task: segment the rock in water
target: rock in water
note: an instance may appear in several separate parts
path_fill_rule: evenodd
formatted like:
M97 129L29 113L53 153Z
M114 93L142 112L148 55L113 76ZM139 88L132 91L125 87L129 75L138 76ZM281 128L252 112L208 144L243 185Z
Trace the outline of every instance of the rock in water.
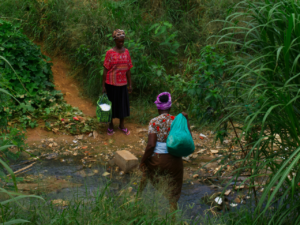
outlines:
M61 199L58 199L50 201L52 202L52 204L61 206L65 206L69 205L69 202L67 201L65 201Z
M115 155L114 162L126 173L127 173L131 170L138 166L138 158L128 151L124 150L120 151L117 151Z
M224 194L224 195L228 196L231 192L231 190L227 190Z
M217 197L213 200L219 205L221 205L223 201L222 202L222 198L218 197Z
M241 202L241 200L237 197L234 201L235 203L240 204Z
M198 174L194 174L193 177L194 178L198 178L200 176Z
M107 176L111 174L107 172L106 172L105 172L101 175L103 176Z

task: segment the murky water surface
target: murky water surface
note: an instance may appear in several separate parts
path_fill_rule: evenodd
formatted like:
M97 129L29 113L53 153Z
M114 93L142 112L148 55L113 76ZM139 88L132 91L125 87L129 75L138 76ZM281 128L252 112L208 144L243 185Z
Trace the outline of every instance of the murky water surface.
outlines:
M96 192L99 188L104 187L107 182L111 180L110 189L117 191L129 186L133 187L133 192L136 192L139 184L139 177L126 174L122 175L113 168L106 167L99 163L95 163L91 168L84 167L80 161L80 157L69 156L63 158L55 157L57 158L39 160L31 167L29 171L22 175L28 178L32 177L36 180L38 178L37 186L26 186L22 185L20 189L24 188L24 193L34 193L40 189L42 194L51 199L56 199L71 200L76 194L76 197L80 198ZM212 194L223 190L212 188L210 185L202 184L193 180L193 184L190 181L183 184L182 193L179 203L180 208L185 212L185 216L190 219L195 219L197 216L206 214L212 206L206 204L201 200L204 196ZM25 166L19 164L17 165L13 165L12 168L15 171ZM227 197L230 202L232 202L236 196L236 194ZM232 210L236 210L243 204L241 204L231 209ZM105 172L110 173L106 177L102 176ZM217 186L222 186L219 182Z

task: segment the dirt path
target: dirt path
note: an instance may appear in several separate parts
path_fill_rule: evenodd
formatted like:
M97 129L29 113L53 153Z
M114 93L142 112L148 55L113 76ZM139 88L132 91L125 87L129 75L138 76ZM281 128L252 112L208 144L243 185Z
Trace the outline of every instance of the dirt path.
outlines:
M51 59L53 64L52 69L55 87L56 90L60 90L64 95L64 98L68 104L69 104L80 109L86 116L95 117L96 115L96 107L89 99L83 98L80 96L81 88L80 88L78 83L70 76L69 77L70 66L64 60L59 57L51 57L48 54L42 50L44 55L48 55ZM38 45L43 49L43 45L40 43L35 43Z
M96 115L96 107L89 99L83 98L80 94L81 89L76 81L69 75L70 67L65 61L58 57L51 57L53 65L51 69L52 69L55 87L56 90L60 90L64 95L66 102L74 107L78 107L86 116L95 117ZM115 126L115 134L109 137L106 133L106 126L97 131L100 135L95 139L90 139L92 145L109 142L114 144L116 147L125 146L132 146L141 143L141 138L145 136L145 131L147 127L141 125L129 123L125 124L127 128L131 131L131 135L127 136L120 131L117 127L118 127L119 120L115 118L114 122ZM27 143L30 144L38 142L42 139L50 138L54 138L58 142L64 140L71 141L75 138L72 135L56 134L50 131L46 131L43 127L38 127L33 129L27 129ZM141 148L135 150L135 147L132 151L140 154L142 153ZM35 43L41 46L43 46L39 43ZM48 55L44 51L43 54Z
M88 99L84 99L78 95L80 95L80 89L74 79L68 75L70 69L68 64L65 63L62 59L58 58L53 58L52 61L53 64L52 69L54 79L55 89L60 91L64 94L64 98L68 104L72 105L74 107L78 107L86 116L95 117L96 115L96 106Z

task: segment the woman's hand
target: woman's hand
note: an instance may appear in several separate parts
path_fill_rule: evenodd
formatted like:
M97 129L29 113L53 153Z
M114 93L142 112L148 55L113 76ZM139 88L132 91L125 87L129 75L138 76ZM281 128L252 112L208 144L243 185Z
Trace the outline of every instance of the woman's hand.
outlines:
M133 86L129 85L128 90L129 93L132 93L132 87Z
M128 84L128 92L131 93L132 93L132 87L131 76L131 72L129 69L126 73L127 80Z
M142 172L146 171L147 168L145 163L141 163L139 166L139 168Z
M188 118L188 114L184 112L182 112L182 114L187 120Z
M145 163L149 158L153 155L157 140L157 135L154 133L150 133L148 136L148 143L146 147L145 152L141 160L141 163L139 167L142 171L144 171L143 169L147 170L147 167Z
M106 90L105 85L103 85L102 88L102 93L107 93Z

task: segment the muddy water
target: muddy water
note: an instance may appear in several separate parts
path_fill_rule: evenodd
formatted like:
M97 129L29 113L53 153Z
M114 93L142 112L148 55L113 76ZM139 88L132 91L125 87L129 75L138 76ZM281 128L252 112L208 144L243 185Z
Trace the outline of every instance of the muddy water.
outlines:
M78 198L83 198L94 193L105 186L108 181L111 181L110 189L117 192L129 186L133 187L133 192L137 191L139 180L139 176L122 175L113 168L107 168L100 163L96 163L90 168L85 168L80 161L81 157L67 156L50 159L45 159L37 161L30 169L32 169L22 175L27 180L32 177L39 185L32 190L27 189L23 190L26 193L36 193L46 197L48 199L56 199L71 200L75 196ZM211 207L203 202L201 199L206 195L211 195L212 193L222 191L214 189L208 185L200 183L196 181L185 181L182 190L182 194L179 203L180 208L184 211L184 214L187 219L194 219L207 213ZM24 165L15 165L11 167L15 171L23 167ZM232 202L236 195L231 195L228 199ZM112 174L105 177L102 175L107 172ZM236 211L240 206L231 209ZM149 188L154 191L153 187ZM37 182L37 177L40 180ZM48 179L50 182L46 183ZM58 186L54 184L59 183Z

